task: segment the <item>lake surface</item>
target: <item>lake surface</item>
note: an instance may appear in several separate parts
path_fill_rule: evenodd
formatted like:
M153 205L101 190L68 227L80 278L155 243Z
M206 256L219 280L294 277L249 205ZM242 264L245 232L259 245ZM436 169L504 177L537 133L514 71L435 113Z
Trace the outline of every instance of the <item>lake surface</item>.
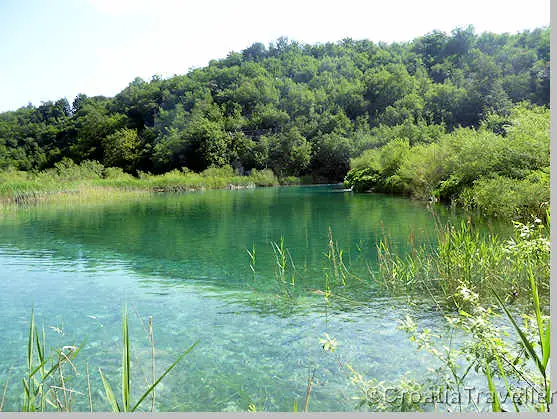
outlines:
M385 195L349 193L336 186L313 186L153 195L139 198L122 196L117 202L68 205L63 203L43 205L0 212L0 351L0 384L4 383L8 368L12 369L5 410L18 410L29 320L33 306L38 324L44 326L49 344L76 344L88 339L79 357L80 375L71 382L75 389L87 391L83 363L90 364L95 410L108 410L99 380L98 367L102 367L114 387L120 388L121 314L125 302L129 308L136 395L144 388L144 375L150 377L150 347L141 321L153 316L158 374L197 339L200 343L163 381L157 392L158 410L243 411L253 402L258 410L291 410L295 400L302 407L309 373L316 369L309 410L354 410L360 390L351 382L346 362L368 379L397 380L402 376L421 377L435 363L428 354L418 351L398 325L408 312L423 326L444 328L443 315L433 309L429 299L389 298L379 291L369 276L376 262L375 243L385 235L401 253L407 250L410 242L433 243L435 222L456 221L463 217L442 206L429 208L423 203ZM334 269L327 256L330 230L346 265L360 279L348 281L344 288L337 288L339 297L326 301L322 294L326 278L334 278ZM282 236L287 253L287 282L295 271L293 297L286 297L280 282L272 242L280 243ZM337 341L335 352L324 352L321 341L327 334ZM74 409L87 409L87 396L75 396ZM248 250L256 249L254 275Z

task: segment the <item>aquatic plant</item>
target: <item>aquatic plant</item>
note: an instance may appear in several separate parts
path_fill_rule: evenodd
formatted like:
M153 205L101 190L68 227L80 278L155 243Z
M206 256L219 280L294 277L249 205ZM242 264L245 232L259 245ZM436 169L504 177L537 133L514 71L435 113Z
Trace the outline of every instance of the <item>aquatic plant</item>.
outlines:
M79 375L76 362L77 357L84 345L85 341L78 345L66 345L47 351L46 336L44 329L40 332L36 325L34 311L32 309L27 341L25 374L22 380L23 389L21 411L26 412L46 412L53 409L60 412L72 412L74 396L84 396L84 393L73 388L70 383L73 377ZM152 382L136 401L132 402L131 344L128 327L128 317L127 308L123 308L122 333L123 343L121 363L121 400L117 398L108 380L99 367L99 373L107 399L113 412L133 412L138 410L146 398L151 395L151 411L155 410L155 389L162 380L186 355L194 349L198 342L194 343L175 360L159 377L155 380L155 358L154 338L151 317L149 321L148 339L151 343L152 355L151 359L152 375ZM85 364L89 411L94 412L93 405L91 384L88 363ZM2 411L8 386L9 374L4 385L2 398L0 404L0 411Z
M66 386L67 377L65 366L70 365L72 371L77 372L72 362L77 356L83 346L83 342L80 346L69 345L58 348L50 353L46 353L46 337L44 329L39 333L35 321L34 311L32 309L28 335L26 373L22 380L23 388L23 395L22 412L43 412L47 410L47 405L52 407L59 411L71 411L73 394L80 392Z
M250 269L252 272L253 276L253 280L256 280L256 273L255 269L256 263L256 249L255 242L254 244L253 242L251 252L248 248L246 250L250 258Z
M122 336L123 340L122 357L121 388L121 400L119 401L114 393L110 384L99 367L99 372L107 398L110 403L113 412L132 412L136 411L144 400L153 392L155 388L168 373L190 352L194 349L198 342L196 342L180 355L151 385L139 398L137 402L132 403L132 383L130 347L130 341L128 327L128 317L127 308L124 308L122 324Z
M274 277L280 288L280 295L291 299L295 297L294 291L296 283L296 275L297 277L296 267L289 251L285 246L284 236L282 234L279 242L271 241L271 245L275 259L274 272Z
M528 380L521 373L521 376L533 390L543 396L543 403L537 406L537 410L548 412L550 411L551 397L551 392L549 376L550 346L550 338L551 328L549 316L543 316L535 277L529 265L529 274L532 300L535 314L535 325L537 336L533 339L528 336L528 332L519 326L517 322L507 306L498 295L494 289L493 292L505 314L520 338L520 342L529 358L533 361L539 374L535 377ZM507 374L501 365L500 356L497 352L494 352L501 376L509 393L512 392L508 383ZM489 369L487 366L486 371L491 391L494 387L490 377ZM493 411L500 411L502 407L494 402L493 407ZM519 411L517 404L512 401L517 412ZM526 322L527 326L532 324L532 322ZM536 350L535 347L539 347L539 354ZM537 388L541 386L541 391Z
M514 233L510 239L505 240L495 234L485 234L474 228L470 221L464 221L456 227L449 224L437 228L437 245L432 249L425 245L414 247L410 253L403 256L398 255L393 249L387 238L379 241L377 245L377 271L370 270L370 275L373 281L386 291L399 295L403 293L424 292L432 297L437 305L442 304L451 306L456 309L465 309L467 303L466 294L471 291L478 294L483 298L491 298L490 287L496 287L505 298L522 299L528 295L529 275L525 267L531 265L534 276L544 290L549 290L549 226L538 219L526 224L514 222Z
M420 350L426 350L441 362L436 382L460 394L471 370L484 374L491 397L490 403L492 411L504 411L511 402L515 411L520 411L523 404L540 411L549 411L551 394L548 370L550 355L550 321L544 310L549 284L549 240L548 235L550 215L547 211L546 225L539 218L528 224L515 222L513 238L504 240L492 235L483 236L468 223L463 223L457 228L446 226L438 232L438 246L432 254L419 251L403 257L396 255L386 241L378 243L379 272L373 277L384 290L393 293L416 291L428 291L436 308L444 311L449 330L443 333L434 333L427 328L419 329L414 320L407 316L401 323L401 329L407 331ZM509 337L494 303L498 304L519 338L518 348ZM455 347L452 343L452 335L457 332L465 335L464 343ZM537 400L524 400L524 385L534 394L542 396ZM509 308L512 303L518 304L518 311L524 319L522 327L516 319L517 309ZM497 385L504 385L508 397L501 398ZM534 316L526 314L528 305L533 307ZM540 286L544 292L539 294Z

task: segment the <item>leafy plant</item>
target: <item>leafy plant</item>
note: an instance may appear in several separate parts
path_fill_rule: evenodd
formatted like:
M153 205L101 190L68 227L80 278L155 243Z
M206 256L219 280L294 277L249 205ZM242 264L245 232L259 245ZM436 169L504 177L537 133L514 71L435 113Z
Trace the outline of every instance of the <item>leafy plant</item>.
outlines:
M109 402L113 412L133 412L137 410L141 404L149 395L167 374L197 345L198 341L193 344L185 351L165 370L139 398L134 404L132 401L132 390L130 344L128 329L128 317L127 308L124 308L122 324L122 336L123 340L122 359L121 388L121 399L119 402L110 384L99 367L99 372L107 398Z
M65 382L67 378L64 374L64 366L69 365L76 371L72 362L83 347L83 343L78 346L66 346L57 349L49 355L46 351L46 339L44 329L40 334L35 323L34 309L32 310L27 343L27 372L22 381L23 387L23 397L22 412L43 412L47 410L47 405L61 411L71 411L72 396L75 391L67 387Z

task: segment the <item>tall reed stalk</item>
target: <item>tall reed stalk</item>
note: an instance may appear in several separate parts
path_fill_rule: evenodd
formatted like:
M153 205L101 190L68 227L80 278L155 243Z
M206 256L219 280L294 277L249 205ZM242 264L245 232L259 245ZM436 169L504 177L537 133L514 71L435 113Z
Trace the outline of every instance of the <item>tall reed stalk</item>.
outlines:
M293 299L296 282L296 267L289 251L285 246L284 236L281 235L279 243L272 241L271 244L275 260L274 273L275 280L279 285L282 295Z
M64 365L70 365L75 373L78 373L72 362L80 351L83 345L77 346L65 346L51 354L46 354L46 338L44 328L39 332L35 323L34 309L32 311L28 335L27 352L27 372L22 381L23 387L23 397L22 412L45 412L48 404L59 411L71 411L72 396L76 391L65 386Z
M99 367L99 372L107 398L113 412L135 412L140 406L143 401L153 392L155 388L166 375L190 352L194 349L198 342L197 341L181 354L149 388L148 387L134 404L132 401L132 375L131 366L130 343L128 325L128 317L127 308L124 307L122 325L122 336L123 340L122 353L121 395L121 400L118 400L110 384Z
M535 277L530 264L528 268L531 290L531 294L535 317L535 322L537 329L537 336L535 344L530 340L526 331L520 327L508 308L496 291L492 289L492 291L505 314L511 323L519 338L521 344L531 360L534 362L536 370L542 384L542 394L544 402L541 411L550 412L551 398L551 392L549 375L550 345L550 318L542 316L541 306ZM508 389L508 381L507 376L504 370L500 367L500 372ZM500 406L493 404L493 411L500 411ZM530 384L533 390L538 394L539 390ZM535 346L540 347L539 352L535 350ZM490 381L489 372L487 369L488 381ZM490 388L493 386L490 382Z

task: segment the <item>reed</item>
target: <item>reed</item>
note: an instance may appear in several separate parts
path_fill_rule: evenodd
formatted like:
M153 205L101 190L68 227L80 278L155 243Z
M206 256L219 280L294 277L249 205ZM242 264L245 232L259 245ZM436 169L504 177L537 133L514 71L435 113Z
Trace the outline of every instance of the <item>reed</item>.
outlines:
M185 192L212 189L234 189L253 188L257 186L274 186L280 184L277 178L270 169L258 171L253 169L249 176L239 176L228 166L221 168L210 168L200 173L195 173L185 169L172 171L158 175L140 172L136 178L115 168L105 168L98 163L86 161L78 165L69 160L53 169L36 173L12 171L0 172L0 206L27 205L39 202L47 202L67 199L75 195L83 199L98 199L100 195L107 199L114 199L123 193L138 192L150 193L157 192Z
M26 412L46 412L54 410L60 412L72 412L75 396L86 396L90 413L94 411L93 406L92 389L88 362L85 366L87 394L77 390L69 385L73 378L79 374L75 361L86 341L78 345L67 345L48 351L44 328L40 332L35 321L35 313L32 309L27 339L25 372L22 381L23 389L21 411ZM162 380L199 342L196 342L180 355L159 377L155 379L155 356L154 335L151 317L148 326L148 338L151 344L152 358L151 365L152 381L136 401L132 401L132 386L131 340L129 334L127 309L123 308L122 331L123 344L121 362L121 374L120 399L117 398L108 380L99 367L99 373L104 390L112 411L117 412L133 412L138 410L146 398L151 394L151 411L155 410L155 389ZM0 402L0 412L3 408L6 396L11 367L3 389L2 398Z
M118 400L109 382L99 367L99 372L106 395L106 397L109 402L113 412L134 412L139 408L141 404L155 389L155 388L168 373L197 345L198 341L193 344L186 350L160 375L158 379L154 380L153 384L146 389L135 403L132 402L132 374L131 365L130 342L128 324L128 315L127 308L124 307L122 323L122 336L123 340L122 353L121 393L121 399Z
M255 268L256 264L256 249L255 242L254 244L253 242L251 252L248 248L246 250L250 258L250 269L252 272L254 282L256 279L256 272Z
M520 343L524 349L528 357L532 360L535 365L534 371L537 371L538 379L526 380L526 384L530 386L534 392L540 393L536 385L531 383L541 382L541 394L544 401L539 410L549 412L551 403L551 390L549 377L550 343L551 324L549 316L542 316L542 311L535 277L531 265L529 268L530 289L534 311L537 337L532 340L528 336L528 332L519 326L517 322L507 306L498 294L493 288L492 291L502 309L518 335ZM501 361L497 358L499 370L508 391L510 391L507 374L501 365ZM494 387L490 375L489 368L486 368L486 374L490 388ZM500 405L493 403L493 411L501 411ZM518 413L518 406L514 404L515 409ZM536 351L535 347L539 347L539 351ZM498 352L494 352L496 357Z
M73 393L77 391L65 386L64 366L70 365L73 371L77 372L72 362L76 358L82 347L84 342L78 346L64 346L49 354L46 353L46 340L44 328L40 334L35 323L34 309L32 311L28 335L27 352L27 371L22 381L23 387L23 397L22 412L45 412L48 405L59 411L71 411Z
M516 223L513 235L506 240L494 234L482 234L469 222L463 222L457 226L447 225L438 227L436 245L432 249L427 245L414 246L410 252L402 256L395 252L387 237L377 243L377 271L370 270L370 276L375 283L388 292L398 295L408 293L427 293L437 301L457 309L466 309L466 293L470 291L476 293L483 299L490 299L489 287L496 287L505 298L527 299L530 279L526 267L531 266L532 273L545 292L549 289L549 225L544 225L539 219L529 224Z
M8 371L2 394L2 398L0 402L0 412L2 412L6 397L9 381L11 371L11 367Z
M290 299L295 298L295 289L297 272L295 264L289 251L285 246L284 236L281 235L279 243L272 241L271 244L275 260L274 269L274 277L280 288L281 295Z

